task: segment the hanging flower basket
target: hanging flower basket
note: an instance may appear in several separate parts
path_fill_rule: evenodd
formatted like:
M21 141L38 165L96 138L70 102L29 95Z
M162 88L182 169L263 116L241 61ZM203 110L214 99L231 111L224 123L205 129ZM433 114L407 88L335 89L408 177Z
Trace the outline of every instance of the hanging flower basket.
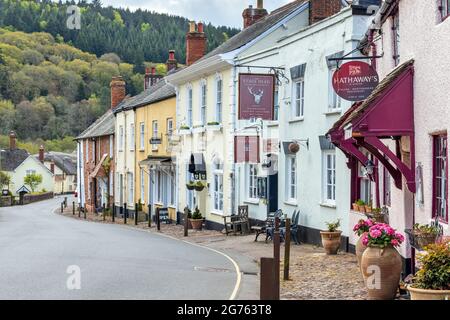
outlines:
M299 152L300 148L299 144L294 142L289 144L288 148L291 153L295 153L294 154Z
M203 191L205 187L205 186L202 182L198 181L194 186L195 190L199 192Z
M195 189L195 184L192 182L186 184L186 188L191 191Z

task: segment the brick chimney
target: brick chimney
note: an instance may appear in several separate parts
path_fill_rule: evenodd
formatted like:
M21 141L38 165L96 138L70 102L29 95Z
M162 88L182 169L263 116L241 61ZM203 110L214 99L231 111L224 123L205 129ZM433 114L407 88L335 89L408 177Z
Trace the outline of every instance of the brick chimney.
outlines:
M9 142L10 150L15 150L16 148L16 135L14 131L10 131L9 138Z
M264 7L263 0L258 0L257 3L257 7L255 8L251 5L243 11L243 25L244 29L252 25L262 18L269 14L265 8Z
M327 18L341 11L342 5L342 0L309 0L309 21L310 25Z
M189 22L189 31L186 36L186 65L190 66L204 56L205 52L206 52L207 38L204 32L204 28L203 23L199 22L197 25L194 21Z
M126 94L125 82L121 76L116 76L118 77L112 77L112 80L110 84L111 92L111 109L113 109L117 107L124 99Z
M44 163L44 153L45 155L44 147L42 144L39 149L39 161L42 163Z
M176 70L178 67L178 63L175 57L175 52L174 50L170 50L169 53L169 57L167 61L166 60L167 72L173 71L171 70Z
M156 72L156 67L152 66L154 67L148 68L146 68L146 71L144 79L144 89L146 90L158 83L161 78L162 80L163 76L161 75L157 75Z

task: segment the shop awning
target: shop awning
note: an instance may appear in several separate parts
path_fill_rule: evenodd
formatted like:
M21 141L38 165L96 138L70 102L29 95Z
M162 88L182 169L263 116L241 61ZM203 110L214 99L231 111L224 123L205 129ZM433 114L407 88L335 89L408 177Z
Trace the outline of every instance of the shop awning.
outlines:
M105 176L105 173L103 167L103 163L104 163L108 156L108 154L104 154L101 159L99 163L96 166L93 171L89 176L89 178L94 179L92 178L97 178L98 176L103 177Z
M415 166L414 143L414 115L413 90L414 60L410 60L397 67L385 78L365 101L356 103L339 119L328 133L332 143L342 150L349 159L356 159L364 165L368 166L369 160L359 148L364 148L377 158L390 173L394 179L397 187L401 188L402 175L405 177L409 190L415 194ZM408 141L410 154L409 164L404 163L398 146L402 140ZM397 149L394 153L382 140L391 139L396 141Z
M148 158L139 162L139 164L141 167L145 167L145 166L149 167L154 166L168 166L172 164L172 158L170 157L155 157L151 156L153 157L148 157Z

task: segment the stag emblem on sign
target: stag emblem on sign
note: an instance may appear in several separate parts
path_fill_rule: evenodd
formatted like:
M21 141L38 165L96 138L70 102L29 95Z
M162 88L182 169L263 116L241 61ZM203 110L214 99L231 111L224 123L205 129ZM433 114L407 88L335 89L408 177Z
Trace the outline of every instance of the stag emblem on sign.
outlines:
M249 92L254 98L254 100L255 104L260 105L264 94L264 90L260 89L255 92L253 92L253 87L248 87Z

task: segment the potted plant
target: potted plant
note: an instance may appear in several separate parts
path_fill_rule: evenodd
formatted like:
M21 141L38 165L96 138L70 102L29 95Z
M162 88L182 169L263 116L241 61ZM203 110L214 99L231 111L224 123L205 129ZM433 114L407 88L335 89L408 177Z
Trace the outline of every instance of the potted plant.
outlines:
M199 192L204 191L202 190L206 187L205 186L201 181L197 181L194 185L195 190Z
M192 212L190 208L186 207L185 206L184 212L187 213L188 229L192 229L193 228L191 222L192 216Z
M364 206L366 214L367 213L371 213L373 209L372 207L372 203L370 202Z
M191 181L189 181L186 185L187 189L190 190L194 190L195 188L195 182Z
M320 232L323 246L328 256L329 255L336 255L340 247L341 241L341 237L342 231L337 230L340 226L340 220L338 220L335 222L326 223L327 227L327 231L322 231Z
M359 212L359 204L358 206L357 202L355 202L352 204L353 210L353 211L358 212Z
M421 268L414 276L412 282L407 288L411 296L411 300L446 300L450 299L450 241L445 241L440 243L431 244L425 248L426 252L418 257L419 264Z
M413 228L412 234L414 238L414 244L420 249L424 248L431 244L434 244L440 233L440 231L438 227L431 225L425 224L423 225L419 224L415 224Z
M213 122L209 122L207 123L208 129L215 130L220 130L221 128L221 126L219 122L215 121Z
M365 213L365 202L361 199L359 199L356 203L359 209L359 212L364 213Z
M402 260L400 255L395 248L400 246L404 240L404 236L387 224L379 223L370 227L369 232L362 237L362 244L367 247L362 256L361 263L361 270L368 292L368 296L370 300L391 300L395 298L399 284L402 267Z
M362 241L364 236L366 236L369 231L370 227L371 227L376 223L371 219L364 220L362 219L354 226L353 230L358 237L359 235L359 239L356 243L356 245L355 249L359 267L361 264L361 259L363 254L367 247L368 246L364 245Z
M182 134L186 134L190 133L191 128L189 126L185 125L181 125L179 129L179 133Z
M192 225L192 228L195 230L202 230L202 226L203 220L202 214L200 212L198 207L197 206L192 215L192 218L189 219Z

